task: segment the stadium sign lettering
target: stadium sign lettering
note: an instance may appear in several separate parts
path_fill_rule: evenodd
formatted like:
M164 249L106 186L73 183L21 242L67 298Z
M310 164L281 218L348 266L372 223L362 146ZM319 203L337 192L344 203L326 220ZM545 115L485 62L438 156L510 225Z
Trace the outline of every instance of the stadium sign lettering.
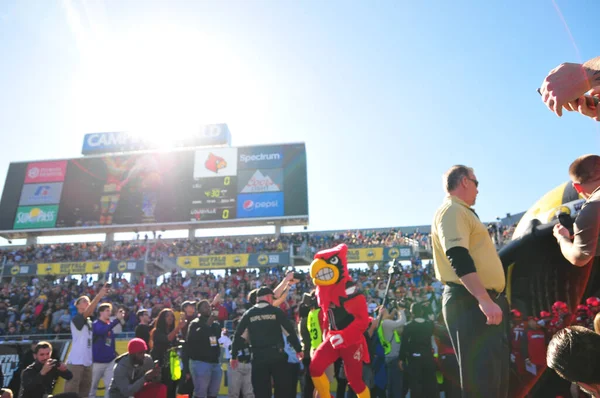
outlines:
M82 274L86 273L86 263L61 263L60 266L60 274Z
M121 133L98 133L96 134L90 134L87 138L87 145L91 147L100 147L121 146L126 145L132 140L128 135Z
M225 266L227 263L226 259L228 258L225 256L199 256L199 262L200 266Z
M249 155L241 154L240 157L240 161L244 163L253 162L251 161L273 160L280 160L281 158L281 154L279 153L270 153L268 154L262 153L258 154Z
M4 376L4 385L8 385L12 379L13 375L17 368L19 363L19 355L15 354L6 354L4 355L0 355L0 361L2 372Z
M55 211L50 211L46 212L40 211L37 216L33 216L29 213L22 213L18 215L18 223L22 223L43 222L50 222L55 220Z

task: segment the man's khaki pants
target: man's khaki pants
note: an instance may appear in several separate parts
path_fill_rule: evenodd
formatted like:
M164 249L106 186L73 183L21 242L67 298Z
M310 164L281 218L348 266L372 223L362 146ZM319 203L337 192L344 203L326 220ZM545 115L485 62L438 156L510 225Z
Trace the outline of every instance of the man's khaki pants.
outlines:
M112 381L115 363L114 360L108 363L98 363L94 362L92 369L92 377L91 388L89 394L89 398L95 398L97 395L98 384L102 378L104 381L104 396L107 397L109 388ZM83 395L82 398L86 398Z
M249 363L238 362L238 366L234 371L229 364L228 367L228 394L229 398L239 398L241 391L243 398L253 398L255 397L253 389L251 376L252 370L252 365Z
M81 397L88 397L91 386L92 380L92 366L77 365L69 364L67 366L68 370L72 372L73 376L71 380L67 380L65 383L64 392L67 393L67 392L76 393Z

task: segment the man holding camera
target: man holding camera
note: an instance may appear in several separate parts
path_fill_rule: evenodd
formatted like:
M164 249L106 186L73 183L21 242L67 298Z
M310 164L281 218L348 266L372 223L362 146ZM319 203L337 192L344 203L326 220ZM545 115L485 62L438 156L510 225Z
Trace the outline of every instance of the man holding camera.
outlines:
M134 338L128 344L128 352L118 357L115 361L114 375L108 391L108 398L126 398L134 396L137 398L165 398L167 393L166 386L158 382L160 378L161 369L155 364L150 355L146 353L148 348L144 340L139 338Z
M52 344L43 341L36 344L33 351L35 362L27 367L22 373L21 390L20 388L19 398L44 398L53 393L54 386L59 376L67 380L73 379L73 374L68 370L66 365L57 360L51 358L52 352ZM62 393L54 396L60 398L76 398L79 396L75 393Z

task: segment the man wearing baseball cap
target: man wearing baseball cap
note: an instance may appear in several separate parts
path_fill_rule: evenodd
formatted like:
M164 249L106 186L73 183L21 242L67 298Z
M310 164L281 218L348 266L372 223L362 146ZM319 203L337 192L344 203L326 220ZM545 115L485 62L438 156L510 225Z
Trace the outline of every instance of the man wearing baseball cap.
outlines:
M116 358L113 378L108 391L109 398L126 398L134 396L136 398L166 398L167 392L165 385L159 383L161 369L155 365L150 355L146 354L148 348L144 340L137 338L133 338L128 344L128 352Z

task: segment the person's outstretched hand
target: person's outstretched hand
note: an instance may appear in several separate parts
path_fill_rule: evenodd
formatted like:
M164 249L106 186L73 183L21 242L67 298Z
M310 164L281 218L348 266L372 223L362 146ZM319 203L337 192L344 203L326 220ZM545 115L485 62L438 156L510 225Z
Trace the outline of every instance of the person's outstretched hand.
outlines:
M569 103L576 100L590 90L590 86L588 73L582 64L570 63L564 63L550 71L544 80L540 89L540 93L543 101L550 110L560 117L562 114L563 107L567 107Z

